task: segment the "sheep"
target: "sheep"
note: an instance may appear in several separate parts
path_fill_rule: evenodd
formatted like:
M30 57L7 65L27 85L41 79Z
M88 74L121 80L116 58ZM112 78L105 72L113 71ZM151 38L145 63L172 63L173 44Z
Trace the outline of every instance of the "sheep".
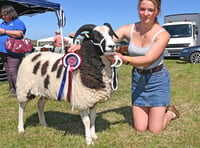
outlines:
M68 83L64 83L64 90L59 100L67 101L74 107L72 108L79 111L85 130L85 137L87 145L94 144L93 140L97 139L97 136L95 132L96 104L107 101L112 95L116 87L116 83L114 83L113 79L112 70L113 64L106 57L106 55L112 55L117 47L112 39L113 35L118 38L114 32L110 24L106 23L101 26L97 26L93 24L86 24L79 28L75 35L74 40L80 35L84 33L84 32L88 32L86 36L83 40L81 44L81 50L76 54L80 56L81 63L78 69L74 70L72 73L72 81L73 86L70 97L68 97ZM25 57L20 65L18 72L17 82L16 86L17 86L16 92L19 103L19 107L18 130L19 134L24 133L24 128L23 117L24 111L28 102L35 98L36 96L40 96L38 103L38 111L39 121L43 126L47 126L44 114L44 108L46 101L50 98L57 101L58 97L60 88L64 75L64 71L63 60L64 54L61 54L49 52L35 52Z

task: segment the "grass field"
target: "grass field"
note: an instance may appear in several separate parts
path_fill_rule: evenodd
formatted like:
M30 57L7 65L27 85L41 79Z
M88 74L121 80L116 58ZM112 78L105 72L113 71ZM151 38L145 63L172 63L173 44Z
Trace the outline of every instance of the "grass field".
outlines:
M131 107L130 109L131 99L130 88L131 70L131 66L123 65L119 70L119 88L111 99L103 104L99 104L97 108L96 131L99 138L97 140L94 146L88 146L92 148L200 148L200 65L198 64L194 65L176 60L165 59L165 64L171 75L172 97L172 104L176 105L181 114L180 118L171 122L169 126L160 135L155 135L147 131L148 132L141 133L136 131L132 128ZM0 82L0 148L82 148L87 147L85 144L84 129L79 114L75 111L71 111L71 108L69 104L64 102L48 101L45 108L46 119L49 125L46 129L38 124L38 120L36 104L36 100L34 100L28 104L25 113L25 132L24 136L19 136L17 132L18 114L18 103L16 99L12 99L8 97L8 87L7 82Z

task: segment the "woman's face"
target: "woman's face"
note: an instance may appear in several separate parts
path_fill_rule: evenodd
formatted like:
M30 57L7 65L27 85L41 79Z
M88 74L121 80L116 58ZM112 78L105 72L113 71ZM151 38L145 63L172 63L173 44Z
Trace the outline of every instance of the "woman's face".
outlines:
M145 0L141 1L141 2L138 8L138 10L141 23L142 22L146 24L150 23L154 23L155 21L156 16L157 18L158 12L154 4L154 3L149 0Z
M6 13L2 12L1 14L2 18L5 22L10 22L12 19L13 18Z

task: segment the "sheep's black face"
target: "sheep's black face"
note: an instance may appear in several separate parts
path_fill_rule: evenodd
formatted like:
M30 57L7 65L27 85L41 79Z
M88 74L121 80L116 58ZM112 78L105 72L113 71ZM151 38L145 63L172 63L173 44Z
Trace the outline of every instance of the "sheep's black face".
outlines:
M102 34L97 31L93 31L91 35L92 42L94 45L94 47L95 45L97 50L96 51L100 56L104 54L105 50L105 40L103 36L101 35Z
M95 46L98 46L98 50L101 50L99 51L97 52L101 54L99 55L112 55L114 52L116 48L116 46L113 40L111 35L110 34L110 29L106 26L98 26L96 27L95 27L93 32L91 36L92 42Z

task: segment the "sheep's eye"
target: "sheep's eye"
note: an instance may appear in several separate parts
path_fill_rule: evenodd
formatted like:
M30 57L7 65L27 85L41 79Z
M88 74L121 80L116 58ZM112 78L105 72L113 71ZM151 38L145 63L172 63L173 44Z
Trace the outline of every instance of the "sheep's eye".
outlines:
M100 42L103 37L99 32L95 31L92 35L93 41L97 43Z
M109 34L112 38L113 37L113 33L110 29Z

